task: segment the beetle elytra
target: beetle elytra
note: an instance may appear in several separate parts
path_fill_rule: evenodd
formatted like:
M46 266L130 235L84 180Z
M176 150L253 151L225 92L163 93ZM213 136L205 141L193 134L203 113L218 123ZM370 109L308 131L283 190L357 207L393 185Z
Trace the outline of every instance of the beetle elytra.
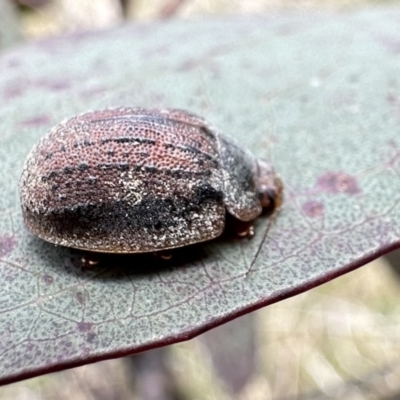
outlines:
M282 183L270 164L256 158L232 139L200 117L182 110L167 109L116 108L90 112L67 120L55 126L36 144L27 157L20 181L20 189L23 217L28 228L39 237L55 244L92 251L116 253L136 253L166 250L212 239L220 235L225 227L226 212L240 221L248 222L257 218L265 207L279 207L282 199Z

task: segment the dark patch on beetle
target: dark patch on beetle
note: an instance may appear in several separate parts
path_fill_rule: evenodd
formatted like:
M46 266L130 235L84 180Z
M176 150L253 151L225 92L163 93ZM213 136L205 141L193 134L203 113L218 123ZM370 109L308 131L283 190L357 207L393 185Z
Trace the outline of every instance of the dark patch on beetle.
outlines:
M136 165L130 165L126 163L112 164L114 163L103 163L95 166L91 166L87 165L83 167L78 166L77 168L70 167L68 166L63 168L62 172L67 175L71 175L77 171L81 171L97 170L108 171L115 170L124 172L130 169L136 172L143 171L152 174L162 174L171 176L178 179L180 178L207 177L211 176L212 172L211 170L197 171L175 170L160 169L155 167L150 166ZM43 182L56 178L58 175L58 171L52 171L49 175L41 177Z
M159 172L163 172L165 175L169 175L175 178L179 179L183 178L202 177L207 177L211 176L212 172L211 170L200 171L196 171L176 170L162 170Z
M206 135L206 136L214 141L215 141L215 138L214 133L210 132L210 130L202 126L199 128L202 133Z
M159 172L159 169L155 167L148 166L145 166L141 168L146 172L151 174L155 174L155 173Z
M105 170L109 170L116 169L118 168L116 164L110 163L100 163L95 167L96 169Z
M73 174L75 169L76 168L74 168L67 166L63 168L63 173L69 175L69 174Z
M223 199L223 193L220 191L216 190L208 183L202 183L198 186L194 187L193 191L195 195L195 199L198 204L201 204L206 201L212 200L217 202L221 202Z
M152 139L145 138L139 137L121 137L119 138L109 138L103 139L99 142L102 144L111 143L109 142L120 143L131 143L148 144L155 145L156 141Z
M82 142L75 142L73 145L74 148L84 147L88 147L92 146L96 144L96 142L86 139Z
M83 172L88 170L89 168L88 164L84 163L82 163L78 165L78 170Z
M47 154L46 152L45 160L47 160L52 158L53 154L52 152L48 152Z
M307 217L314 218L323 215L324 209L324 204L318 201L311 200L306 202L302 205L302 210Z
M181 146L183 145L175 145L171 143L166 143L165 142L164 147L168 149L179 150L183 152L186 152L194 154L200 156L200 155L204 157L204 158L213 162L214 163L214 167L218 167L219 164L215 157L193 146L189 145Z
M123 163L119 163L121 164L117 164L116 169L117 167L117 170L121 171L125 171L129 170L129 164Z
M95 167L94 167L95 169L106 170L110 170L125 171L129 169L129 165L125 163L115 164L109 163L105 163L103 164L99 164Z
M359 188L357 180L352 176L342 172L328 172L320 177L317 181L317 187L326 192L331 194L344 193L351 195L354 195L360 193L360 188Z
M187 224L191 223L192 214L200 211L201 207L208 202L216 203L222 203L224 194L207 183L194 187L192 196L188 198L145 198L139 204L133 205L124 200L95 204L81 204L70 207L66 206L62 210L44 211L38 217L49 224L57 231L62 232L64 236L84 237L88 236L97 237L111 235L123 231L136 231L144 228L149 230L149 234L171 227L176 227L178 224L177 220L185 220Z

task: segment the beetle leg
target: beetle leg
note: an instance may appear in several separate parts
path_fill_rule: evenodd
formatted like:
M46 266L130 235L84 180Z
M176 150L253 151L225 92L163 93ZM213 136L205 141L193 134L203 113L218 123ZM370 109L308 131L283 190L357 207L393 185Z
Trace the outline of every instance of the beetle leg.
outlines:
M154 257L159 258L165 261L167 261L171 259L172 257L172 252L170 251L160 251L158 252L154 252L153 255Z
M254 226L249 222L245 223L241 222L237 224L236 231L237 236L238 236L242 238L248 237L246 238L251 239L254 235L255 234L254 230Z
M86 254L81 257L81 263L82 269L89 269L93 268L99 264L100 260L101 259L91 254Z

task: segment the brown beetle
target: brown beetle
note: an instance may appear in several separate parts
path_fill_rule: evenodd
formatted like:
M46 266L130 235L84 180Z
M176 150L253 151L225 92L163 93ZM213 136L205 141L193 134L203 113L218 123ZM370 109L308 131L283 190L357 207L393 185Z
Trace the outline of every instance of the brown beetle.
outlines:
M55 244L92 251L118 253L142 253L175 248L212 239L220 235L225 227L226 211L240 221L252 221L260 215L263 207L279 207L282 199L282 184L272 168L265 162L257 159L202 118L182 110L168 109L116 108L85 113L61 123L49 131L32 150L26 160L20 182L21 203L25 223L34 234Z

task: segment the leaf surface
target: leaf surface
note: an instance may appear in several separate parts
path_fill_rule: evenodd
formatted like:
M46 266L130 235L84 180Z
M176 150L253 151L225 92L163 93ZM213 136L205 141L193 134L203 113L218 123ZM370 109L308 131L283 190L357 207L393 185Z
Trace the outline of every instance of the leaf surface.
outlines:
M309 289L366 263L400 245L400 9L391 7L348 14L310 14L221 19L121 27L110 31L78 34L25 45L5 52L0 59L0 185L2 189L0 206L0 382L5 383L72 366L123 355L187 339L242 314ZM251 241L225 238L179 251L170 262L161 262L150 256L103 256L99 267L89 270L81 269L82 252L53 246L34 237L24 228L19 206L18 182L24 160L33 144L53 125L66 118L90 109L100 109L108 106L180 107L202 115L249 148L258 156L270 161L282 177L285 188L284 204L249 275L245 275L260 245L268 221L264 216L255 222L256 236Z

